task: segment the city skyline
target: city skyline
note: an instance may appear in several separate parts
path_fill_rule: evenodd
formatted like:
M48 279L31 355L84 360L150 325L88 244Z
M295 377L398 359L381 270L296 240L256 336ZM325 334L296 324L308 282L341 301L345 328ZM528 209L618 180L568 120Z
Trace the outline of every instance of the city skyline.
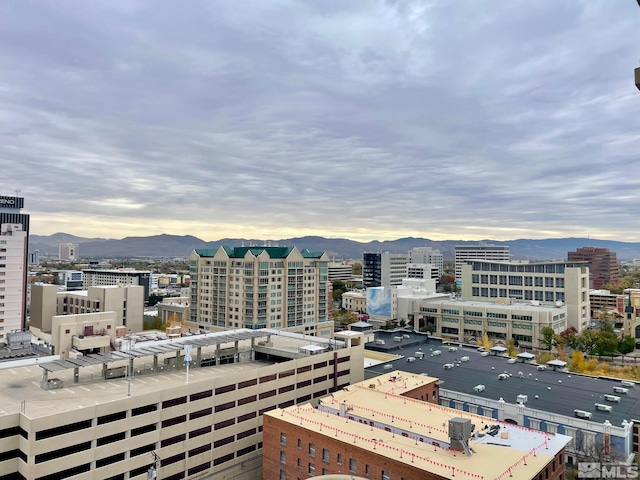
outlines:
M65 232L84 237L118 238L160 234L193 235L208 241L224 238L285 238L314 235L363 241L418 237L464 240L577 237L640 242L632 220L640 200L638 119L640 102L632 74L640 41L640 16L635 2L495 2L371 2L341 5L306 2L190 2L188 7L141 0L129 2L3 3L0 13L7 20L0 29L3 76L0 82L3 128L0 156L5 196L19 189L31 218L31 232L43 235Z

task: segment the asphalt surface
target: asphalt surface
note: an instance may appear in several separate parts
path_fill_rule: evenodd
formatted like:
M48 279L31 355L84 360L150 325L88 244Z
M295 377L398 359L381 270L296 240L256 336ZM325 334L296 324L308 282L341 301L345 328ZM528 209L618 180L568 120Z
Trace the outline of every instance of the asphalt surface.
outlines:
M399 348L387 349L386 353L404 355L404 358L390 362L394 369L417 373L424 373L444 381L442 388L495 400L502 398L508 403L515 404L518 394L528 395L527 407L573 417L575 408L593 413L590 421L603 422L608 419L613 425L620 426L623 420L640 419L640 383L628 388L628 394L615 393L612 387L621 386L621 380L611 380L549 370L541 371L537 370L536 365L521 363L510 364L507 357L483 356L474 348L460 346L456 352L449 352L448 347L435 340L430 340L425 343ZM470 360L450 369L443 368L443 364L454 363L463 356L468 356ZM405 358L411 356L420 349L425 353L424 359L417 359L412 363ZM597 403L612 406L613 412L598 411L593 406ZM604 394L612 394L620 397L620 403L611 402L604 400ZM388 372L382 364L366 369L380 374ZM474 392L473 387L479 384L485 384L484 392ZM506 381L497 379L500 373L507 373L511 375ZM394 334L387 335L385 331L380 337L393 339ZM433 350L441 350L441 355L431 356ZM414 343L418 334L407 340ZM517 378L520 371L525 378Z

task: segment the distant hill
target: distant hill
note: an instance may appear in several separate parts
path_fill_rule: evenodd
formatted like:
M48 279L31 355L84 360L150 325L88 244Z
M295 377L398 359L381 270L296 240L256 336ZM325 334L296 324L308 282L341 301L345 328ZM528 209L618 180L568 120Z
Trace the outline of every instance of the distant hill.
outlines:
M366 243L345 239L337 239L318 236L309 236L275 240L251 239L232 239L228 238L207 242L191 235L182 236L165 234L146 237L128 237L120 239L84 238L64 233L58 233L48 236L30 235L30 250L39 250L41 254L57 255L59 243L78 243L81 257L112 257L116 258L139 257L187 257L194 248L207 248L216 249L222 245L265 245L296 246L301 249L306 248L312 251L324 251L331 257L361 259L364 252L381 252L404 253L415 247L427 246L440 250L447 260L452 260L455 245L479 243L475 242L455 240L437 241L424 238L402 238L391 241L374 241ZM619 260L629 260L640 257L640 243L635 243L579 238L558 238L541 240L525 239L506 241L483 240L483 243L509 246L513 259L535 259L539 260L566 259L568 252L584 246L605 247L616 253Z

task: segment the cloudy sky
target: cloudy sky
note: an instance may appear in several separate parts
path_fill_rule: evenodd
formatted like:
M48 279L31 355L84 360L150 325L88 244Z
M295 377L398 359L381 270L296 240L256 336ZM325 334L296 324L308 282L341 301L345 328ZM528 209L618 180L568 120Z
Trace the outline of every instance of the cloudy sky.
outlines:
M36 234L65 232L83 236L119 238L131 235L192 234L209 241L227 237L275 239L311 234L367 241L415 236L437 239L508 239L577 236L640 242L640 94L633 82L633 69L640 65L640 9L634 0L574 0L268 1L50 0L2 0L0 8L0 194L11 195L19 188Z

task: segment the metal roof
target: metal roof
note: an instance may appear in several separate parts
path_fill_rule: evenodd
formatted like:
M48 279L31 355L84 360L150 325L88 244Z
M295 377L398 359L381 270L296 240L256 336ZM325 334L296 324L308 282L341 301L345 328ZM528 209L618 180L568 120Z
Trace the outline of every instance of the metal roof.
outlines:
M242 329L233 331L183 337L173 340L164 340L160 342L142 342L137 344L129 351L115 351L97 354L91 354L74 359L59 360L38 364L41 368L49 372L53 372L100 364L106 364L131 358L140 358L184 350L185 345L192 345L198 347L203 347L270 336L274 331Z

